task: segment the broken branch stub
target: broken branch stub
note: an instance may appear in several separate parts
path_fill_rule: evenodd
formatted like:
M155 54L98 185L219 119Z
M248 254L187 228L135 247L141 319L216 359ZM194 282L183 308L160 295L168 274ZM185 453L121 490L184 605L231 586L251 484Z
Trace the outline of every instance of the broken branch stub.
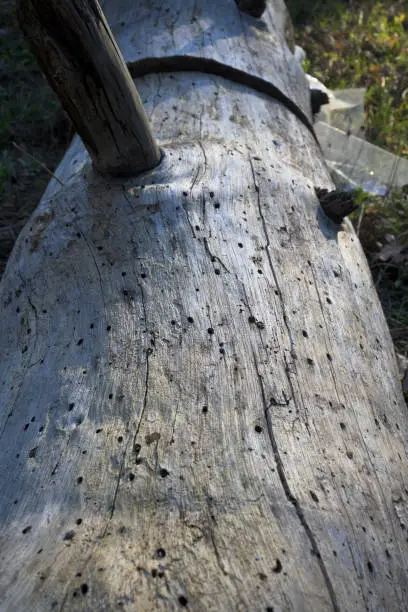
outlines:
M116 176L133 175L154 167L160 160L160 151L154 138L141 100L111 31L97 0L18 0L17 7L20 26L47 79L56 93L89 151L96 169L103 174Z

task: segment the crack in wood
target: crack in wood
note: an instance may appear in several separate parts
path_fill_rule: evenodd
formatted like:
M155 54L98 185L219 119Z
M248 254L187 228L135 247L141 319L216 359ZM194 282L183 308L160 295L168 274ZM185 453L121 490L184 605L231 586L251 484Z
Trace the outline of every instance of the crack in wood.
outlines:
M248 159L250 164L254 185L257 196L257 205L266 241L265 249L268 261L276 287L278 298L280 302L284 324L289 338L290 346L290 353L292 358L294 358L294 346L293 337L288 322L288 318L282 294L272 260L269 248L270 248L270 242L267 230L265 218L260 203L260 194L259 187L256 180L255 173L252 161L250 157Z
M128 445L129 440L124 451L120 467L113 498L110 514L109 518L105 526L102 537L106 535L109 524L113 517L115 510L117 497L122 476L123 472L125 459Z
M298 501L291 491L286 477L282 459L280 455L278 446L273 429L271 416L269 411L264 389L262 377L258 369L256 354L253 351L253 359L255 371L259 382L264 408L264 414L267 426L268 435L270 440L277 468L277 472L285 494L286 498L293 506L300 522L311 544L312 553L316 558L323 576L330 598L334 612L340 612L340 610L331 580L318 547L316 539L308 523L301 507Z
M230 273L230 271L220 258L217 256L213 255L208 245L208 239L205 237L203 241L204 247L206 252L210 258L212 263L215 263L216 260L224 270L225 272Z
M104 310L106 316L106 306L104 294L102 278L100 270L95 256L92 250L88 240L85 234L74 224L78 232L84 240L85 243L92 259L96 269L99 281L102 302Z
M300 506L298 501L291 491L285 473L272 425L272 420L265 394L262 377L258 369L256 354L253 351L253 360L261 391L264 408L264 416L266 421L268 434L270 439L279 477L287 500L293 505L300 522L311 544L313 554L316 556L319 565L332 603L333 609L337 612L340 610L331 580L320 553L317 542ZM249 158L257 198L258 208L266 240L266 251L269 264L278 292L278 297L281 303L283 319L288 335L290 343L290 352L292 359L294 356L294 346L292 334L289 325L284 302L269 250L270 243L265 220L260 203L260 192L256 180L253 164L251 158ZM296 405L293 386L286 366L285 369L292 394L292 398ZM287 361L285 356L285 364L287 367Z
M150 351L148 348L146 351L146 368L144 388L144 392L142 408L140 417L135 434L133 438L133 443L132 448L134 449L136 446L136 442L137 438L142 422L146 408L147 404L147 399L149 387L149 361ZM147 329L147 318L145 300L144 293L142 285L139 282L138 284L141 294L143 314L144 314L144 321Z
M238 598L243 607L242 609L247 608L241 596L242 588L238 583L242 581L235 575L227 571L222 560L215 537L215 531L212 522L216 524L216 520L214 514L213 499L207 494L205 498L209 513L207 528L210 539L214 552L217 565L223 575L229 578L235 589Z
M106 535L109 524L113 517L115 510L117 497L121 480L123 475L125 462L129 445L132 437L131 434L127 441L125 449L123 453L120 467L113 498L110 515L103 531L102 538ZM135 433L133 437L132 450L135 448L137 438L146 408L149 382L149 357L150 353L148 349L146 352L146 364L145 387L142 409L138 425ZM147 326L147 322L145 302L143 288L139 282L138 284L141 294L145 325ZM146 461L147 466L149 467Z

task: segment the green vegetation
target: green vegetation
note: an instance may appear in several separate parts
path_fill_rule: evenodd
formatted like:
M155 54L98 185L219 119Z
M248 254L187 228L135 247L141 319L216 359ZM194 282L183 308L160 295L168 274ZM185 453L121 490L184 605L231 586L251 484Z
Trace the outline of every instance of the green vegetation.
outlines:
M353 215L353 221L361 239L386 316L397 351L407 356L408 352L408 187L392 190L386 198L372 196L360 191L356 195L356 200L360 205L360 211Z
M331 89L358 87L368 88L365 100L365 131L367 140L400 156L408 157L408 1L385 0L318 0L305 3L298 0L287 1L295 25L296 41L306 52L305 69ZM362 208L351 216L367 256L397 350L408 357L408 187L397 190L391 190L385 198L371 196L358 191L356 197Z
M330 88L367 87L367 93L365 101L366 117L366 136L368 140L398 155L408 156L408 2L362 0L351 2L333 2L318 3L317 11L310 2L310 13L306 15L304 7L300 12L293 8L297 27L296 32L297 43L305 49L307 56L306 69Z

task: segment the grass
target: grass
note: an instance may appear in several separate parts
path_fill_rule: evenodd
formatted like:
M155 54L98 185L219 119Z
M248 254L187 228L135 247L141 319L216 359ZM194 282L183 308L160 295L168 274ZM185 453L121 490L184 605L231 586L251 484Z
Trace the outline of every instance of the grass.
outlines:
M319 7L306 16L303 8L300 12L294 10L294 16L297 22L297 43L304 48L307 54L306 69L322 81L330 88L367 87L367 93L365 101L366 117L366 136L368 140L398 155L408 156L408 10L407 1L402 2L365 0L318 3Z
M356 199L360 206L360 212L354 215L353 221L358 232L371 268L372 275L377 288L396 348L402 354L407 356L408 352L408 188L391 190L387 197L383 198L369 195L362 192L356 193Z
M295 24L296 42L306 51L305 69L331 89L362 87L367 89L365 100L365 135L367 140L400 156L408 157L408 1L376 0L317 0L306 3L295 0L288 0L288 6ZM392 189L383 199L359 192L355 195L362 208L352 218L370 264L373 276L389 325L397 351L408 357L408 187L401 189Z

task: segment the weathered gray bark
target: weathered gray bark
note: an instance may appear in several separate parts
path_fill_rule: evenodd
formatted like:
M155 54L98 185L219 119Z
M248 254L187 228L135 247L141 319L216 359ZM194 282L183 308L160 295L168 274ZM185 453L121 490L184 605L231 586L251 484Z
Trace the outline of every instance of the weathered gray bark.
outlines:
M133 175L156 166L160 159L160 152L152 134L145 112L137 91L97 0L17 0L19 22L50 84L56 92L88 149L96 168L102 173L116 176Z
M76 138L56 173L65 186L54 180L17 242L1 284L0 380L1 456L0 598L3 610L172 610L187 606L193 610L404 610L407 599L408 419L399 384L392 343L361 247L349 223L336 227L322 214L313 188L333 186L312 133L297 116L267 94L217 75L180 73L146 75L136 83L165 155L159 167L134 179L113 182L94 174L82 143ZM130 32L125 25L140 16L146 30L159 18L145 2L123 4L124 38L118 38L127 61ZM196 2L196 21L183 21L184 45L202 24L209 2ZM225 33L236 17L236 3L224 1ZM263 15L265 42L274 18L275 5ZM250 49L253 19L240 15ZM210 46L211 28L201 42ZM280 63L271 48L271 61Z

